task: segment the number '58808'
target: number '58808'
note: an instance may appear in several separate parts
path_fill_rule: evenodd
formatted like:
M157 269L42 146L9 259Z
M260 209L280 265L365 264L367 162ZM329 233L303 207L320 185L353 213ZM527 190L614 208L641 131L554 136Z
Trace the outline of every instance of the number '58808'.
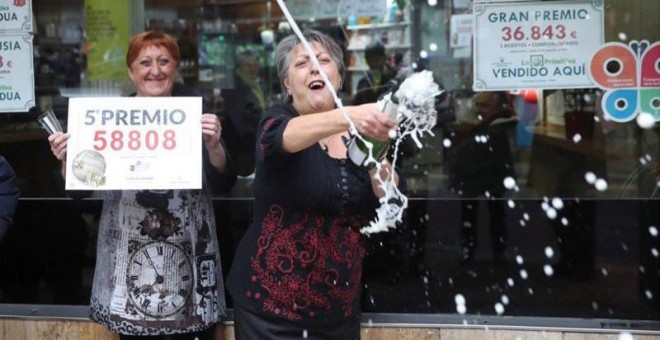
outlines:
M120 151L126 148L132 151L137 151L144 148L147 150L155 150L159 148L166 150L171 150L175 149L177 145L176 140L176 134L174 130L165 130L160 134L154 130L148 130L143 134L141 131L135 130L130 131L126 134L120 130L109 131L103 130L97 130L94 134L94 141L93 148L97 151L102 151L109 147L115 151Z

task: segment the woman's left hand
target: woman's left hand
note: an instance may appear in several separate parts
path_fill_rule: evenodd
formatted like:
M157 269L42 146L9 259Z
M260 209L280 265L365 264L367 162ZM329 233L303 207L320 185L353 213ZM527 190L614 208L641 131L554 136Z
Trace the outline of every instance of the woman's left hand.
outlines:
M220 173L224 172L226 165L227 157L223 146L220 142L222 127L219 118L214 114L204 113L201 117L203 141L208 153L211 165Z
M205 113L201 115L202 134L205 145L207 149L212 150L218 147L218 145L221 135L222 127L219 118L215 114Z

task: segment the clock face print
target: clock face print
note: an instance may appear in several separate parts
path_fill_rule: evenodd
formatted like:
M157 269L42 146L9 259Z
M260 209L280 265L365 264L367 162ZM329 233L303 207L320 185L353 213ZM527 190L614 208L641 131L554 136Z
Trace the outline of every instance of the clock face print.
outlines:
M182 310L189 302L193 284L193 273L190 259L181 248L174 244L166 242L152 242L144 245L136 250L131 256L128 266L126 279L129 299L139 312L150 317L159 318L170 316Z

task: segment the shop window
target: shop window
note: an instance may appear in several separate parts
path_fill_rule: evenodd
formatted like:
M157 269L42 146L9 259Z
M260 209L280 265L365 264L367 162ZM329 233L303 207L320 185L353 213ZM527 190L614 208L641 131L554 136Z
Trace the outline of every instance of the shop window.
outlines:
M657 123L643 127L635 120L620 122L608 120L600 101L609 90L595 86L533 89L516 87L494 90L488 96L474 87L473 12L479 1L384 0L378 15L353 15L344 7L328 7L338 3L377 5L380 1L286 1L301 27L318 29L336 38L344 50L347 74L339 96L345 106L362 101L357 84L370 72L365 53L374 43L382 45L386 67L395 76L428 69L445 92L436 99L437 122L432 135L421 137L422 149L410 140L402 144L398 170L406 177L410 202L404 222L395 230L370 237L364 275L363 310L378 313L461 314L456 302L460 295L467 300L466 316L491 315L658 321L660 314L658 262L660 211L660 135ZM79 96L108 97L126 95L134 90L126 79L90 79L83 1L33 1L35 106L27 112L0 113L0 152L16 170L21 197L15 224L0 245L0 303L87 304L93 267L100 200L72 200L65 191L59 163L52 155L36 115L51 108L65 127L68 121L68 98ZM230 194L214 197L225 272L229 269L236 244L251 221L256 129L261 112L284 99L276 69L275 48L290 27L275 1L168 1L144 0L142 12L130 14L131 26L168 32L177 38L182 52L179 81L203 94L205 108L223 118L223 136L238 168L239 179ZM658 43L660 32L656 17L660 3L653 0L608 0L603 7L603 42L629 43L634 40ZM515 2L521 13L553 1ZM481 101L495 102L498 117L490 119ZM27 251L41 256L24 257Z

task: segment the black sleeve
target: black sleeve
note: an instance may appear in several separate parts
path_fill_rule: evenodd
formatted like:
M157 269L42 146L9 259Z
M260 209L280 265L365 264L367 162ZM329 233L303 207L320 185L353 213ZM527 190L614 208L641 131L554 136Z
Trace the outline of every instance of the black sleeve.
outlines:
M283 149L283 133L292 117L294 117L296 113L291 105L277 105L267 111L264 115L259 125L257 137L256 153L258 162L263 162L285 164L292 155Z
M16 177L14 171L4 157L0 156L0 241L13 221L13 217L20 193L16 184Z

